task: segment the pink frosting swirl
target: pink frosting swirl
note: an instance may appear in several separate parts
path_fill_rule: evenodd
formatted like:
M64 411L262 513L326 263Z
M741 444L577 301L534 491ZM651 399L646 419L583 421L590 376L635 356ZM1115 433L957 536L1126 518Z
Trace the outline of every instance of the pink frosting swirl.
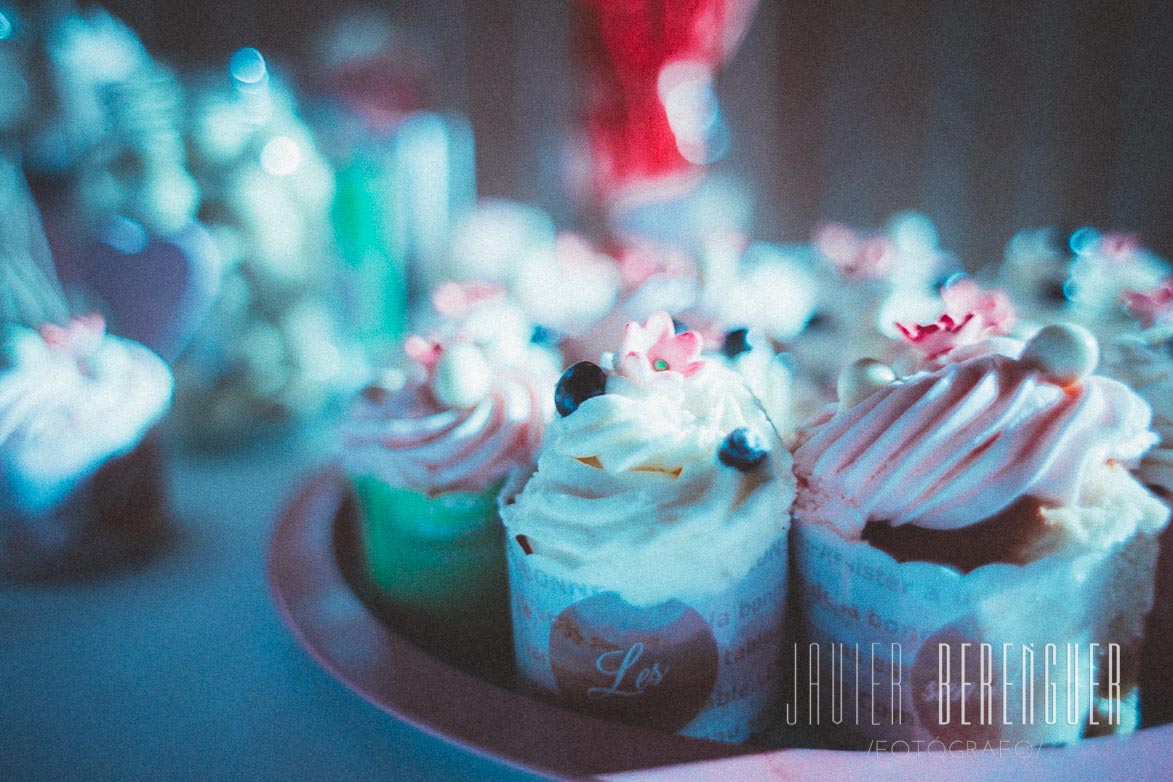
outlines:
M353 475L374 475L394 487L410 488L432 495L455 491L481 492L489 489L515 466L531 460L540 444L549 407L544 400L553 394L520 373L499 373L490 391L471 408L447 408L437 402L424 384L414 382L395 392L369 390L358 397L342 430L344 449L342 457L343 467Z
M1121 383L1095 375L1065 388L1048 381L1037 371L1009 356L987 353L885 386L851 408L833 408L808 429L795 454L795 471L807 490L800 493L798 516L833 522L845 533L857 537L869 520L943 530L967 527L999 513L1027 494L1047 504L1064 505L1075 502L1087 469L1109 460L1135 462L1156 440L1149 428L1152 412L1147 403Z

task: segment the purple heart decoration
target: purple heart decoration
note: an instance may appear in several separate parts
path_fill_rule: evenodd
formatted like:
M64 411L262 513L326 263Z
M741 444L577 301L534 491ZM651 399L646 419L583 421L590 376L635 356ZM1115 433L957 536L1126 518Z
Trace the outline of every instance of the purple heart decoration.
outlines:
M84 301L96 305L106 316L111 332L144 344L172 363L181 353L210 310L219 292L221 275L219 254L212 238L199 223L193 222L167 238L150 237L140 224L124 218L116 218L104 233L101 241L84 249L69 244L64 233L50 229L49 238L62 282L71 293L79 293Z

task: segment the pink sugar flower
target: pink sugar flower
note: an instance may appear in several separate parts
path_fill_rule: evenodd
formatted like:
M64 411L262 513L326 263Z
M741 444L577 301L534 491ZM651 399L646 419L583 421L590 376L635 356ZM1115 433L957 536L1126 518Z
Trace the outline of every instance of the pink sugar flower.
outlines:
M413 361L430 373L438 362L443 351L443 346L437 341L433 339L425 339L417 335L410 335L405 339L403 347L404 353Z
M982 337L1007 335L1013 330L1017 320L1016 312L1008 294L998 289L984 290L973 280L965 278L941 290L941 296L946 306L945 312L956 321L960 321L968 314L972 313L982 321Z
M930 360L941 356L959 347L977 342L980 338L981 328L980 321L972 312L958 320L947 314L942 315L937 322L930 324L896 324L905 340L916 350Z
M1106 232L1100 238L1099 249L1104 256L1117 263L1125 263L1132 259L1140 248L1139 236L1133 233L1113 232Z
M865 236L842 223L830 222L817 229L813 240L816 247L838 270L845 277L852 280L881 279L885 277L895 262L896 248L889 238L883 235Z
M662 372L676 372L686 377L691 376L705 364L701 358L702 340L699 334L693 331L686 331L677 335L671 316L662 311L654 313L642 324L631 322L627 324L617 364L620 372L636 380L647 380Z
M1139 320L1143 328L1150 328L1154 326L1173 326L1173 277L1165 279L1161 286L1150 292L1128 291L1124 294L1124 303L1129 313Z
M946 311L934 324L895 324L905 340L928 360L936 359L959 347L974 344L988 337L1007 335L1016 323L1016 314L1008 296L1000 290L984 290L970 279L964 279L942 290L941 294Z
M504 299L506 295L505 286L495 283L481 281L463 282L455 282L449 281L438 286L432 295L432 303L437 313L444 317L451 318L461 317L479 305Z
M67 352L81 361L94 353L100 345L106 333L106 323L101 315L95 313L73 318L64 326L50 323L40 327L40 334L49 347Z

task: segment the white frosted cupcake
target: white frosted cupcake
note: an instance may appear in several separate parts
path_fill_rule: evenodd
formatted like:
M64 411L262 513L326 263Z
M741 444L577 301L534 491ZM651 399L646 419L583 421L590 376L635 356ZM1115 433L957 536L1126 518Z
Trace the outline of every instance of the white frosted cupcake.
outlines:
M93 315L72 319L49 257L38 214L16 168L0 158L0 203L6 217L0 221L0 370L0 580L33 580L62 577L96 569L149 549L159 540L167 512L154 438L150 434L169 407L173 385L171 373L160 358L142 345L106 334L103 318Z
M1062 322L1073 322L1088 328L1104 343L1133 328L1124 305L1128 291L1153 289L1173 270L1167 262L1143 246L1135 235L1111 231L1103 232L1091 227L1082 227L1068 236L1059 235L1054 229L1033 229L1020 232L1007 245L1005 261L997 269L996 282L1008 291L1022 311L1024 335L1042 326Z
M731 369L700 358L700 337L694 332L675 333L670 316L657 312L644 324L630 323L621 349L603 367L583 361L567 370L555 391L559 417L551 424L532 475L521 474L502 496L502 517L506 527L516 655L520 676L528 688L578 710L626 723L728 741L743 741L767 727L781 686L778 667L787 582L786 538L793 487L789 455L755 400Z
M1074 254L1066 289L1071 300L1067 317L1076 319L1103 340L1130 329L1132 324L1123 305L1128 291L1153 289L1173 271L1169 263L1142 245L1137 235L1118 232L1101 232L1089 226L1072 233L1069 244Z
M0 528L0 577L23 580L57 576L98 567L147 549L157 541L165 521L166 509L156 446L148 435L169 407L173 379L161 359L139 344L106 335L100 319L83 317L62 328L46 326L39 331L11 327L3 344L4 359L0 359Z

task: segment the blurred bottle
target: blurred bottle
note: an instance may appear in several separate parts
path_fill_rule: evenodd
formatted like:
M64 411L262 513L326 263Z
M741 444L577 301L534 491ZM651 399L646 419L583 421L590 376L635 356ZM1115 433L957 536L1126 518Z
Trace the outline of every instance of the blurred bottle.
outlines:
M349 271L349 315L371 361L375 361L403 335L409 299L428 291L443 275L452 226L475 202L474 146L470 124L462 116L435 111L425 57L404 41L385 15L370 11L345 14L319 38L308 81L316 96L315 128L326 152L339 172L333 214L336 235Z

